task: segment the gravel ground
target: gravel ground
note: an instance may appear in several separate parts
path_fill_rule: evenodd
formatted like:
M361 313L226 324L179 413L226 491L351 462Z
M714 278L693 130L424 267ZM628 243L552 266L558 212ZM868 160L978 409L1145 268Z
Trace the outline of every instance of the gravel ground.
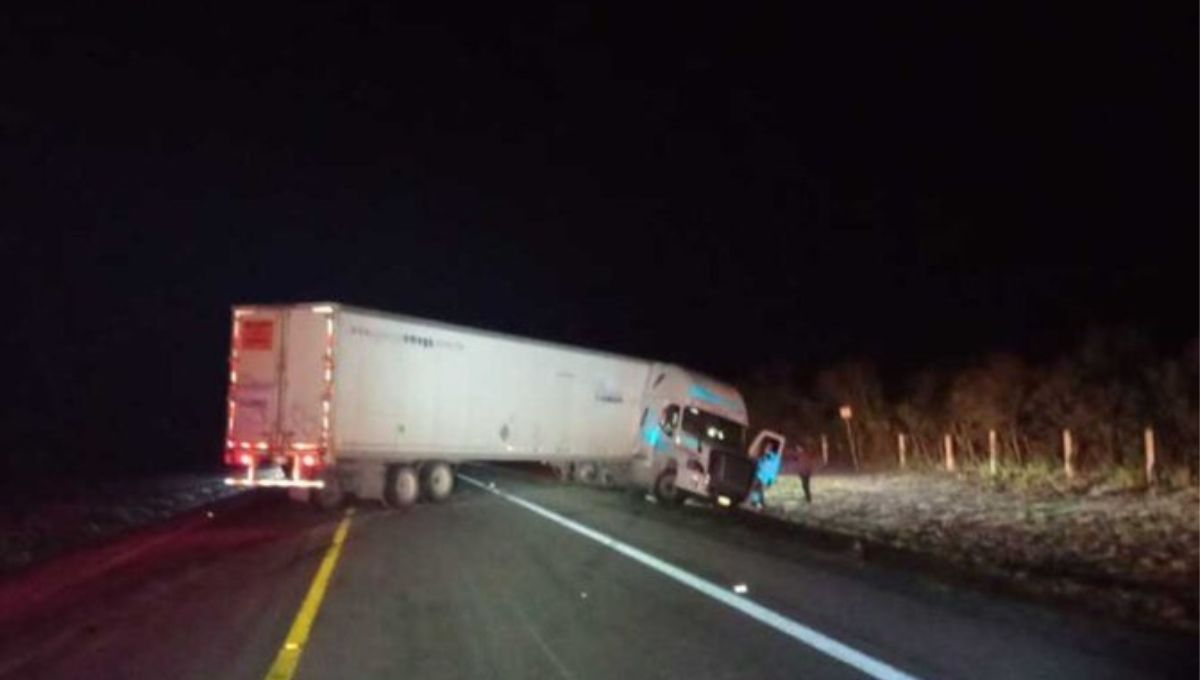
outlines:
M805 503L798 478L784 477L767 494L767 512L798 524L859 537L867 541L940 557L978 572L1016 582L1022 589L1070 600L1126 618L1178 628L1197 629L1197 586L1200 568L1200 491L1193 488L1155 494L1131 491L1090 495L1000 492L965 477L926 473L904 474L817 475L812 479L813 503Z
M222 475L183 474L136 480L107 481L59 480L8 485L0 495L0 573L10 572L74 547L120 534L134 528L152 523L238 492L224 485Z

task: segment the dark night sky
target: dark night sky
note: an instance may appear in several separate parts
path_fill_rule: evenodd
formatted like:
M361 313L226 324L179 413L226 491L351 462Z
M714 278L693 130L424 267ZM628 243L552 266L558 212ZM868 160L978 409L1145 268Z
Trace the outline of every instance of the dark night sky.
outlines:
M277 12L182 11L169 2L118 10L0 16L1 219L9 314L2 340L10 363L5 423L12 459L95 448L86 456L127 460L215 460L220 444L230 303L330 299L681 362L730 378L777 359L812 369L846 356L865 356L894 371L998 348L1036 354L1056 351L1089 324L1134 324L1168 347L1197 334L1196 7L1180 4L1177 16L1157 2L1072 10L1004 3L985 10L963 2L925 10L888 2L786 14L725 6L679 12L620 11L577 4L530 13L443 7L440 15L399 11L391 3L306 5Z

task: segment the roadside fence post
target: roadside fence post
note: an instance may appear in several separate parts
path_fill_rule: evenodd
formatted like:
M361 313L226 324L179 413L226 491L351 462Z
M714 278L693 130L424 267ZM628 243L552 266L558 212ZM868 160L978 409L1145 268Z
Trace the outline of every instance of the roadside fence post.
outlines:
M1064 429L1062 435L1064 463L1064 472L1067 479L1073 479L1075 476L1075 449L1072 435L1070 429Z
M1152 427L1146 427L1144 431L1145 474L1147 486L1152 487L1156 484L1156 458L1155 435L1154 431Z
M950 433L946 433L944 436L945 467L947 472L956 472L956 465L953 438Z
M989 460L989 471L992 477L998 475L998 442L997 431L994 429L989 429L988 434Z

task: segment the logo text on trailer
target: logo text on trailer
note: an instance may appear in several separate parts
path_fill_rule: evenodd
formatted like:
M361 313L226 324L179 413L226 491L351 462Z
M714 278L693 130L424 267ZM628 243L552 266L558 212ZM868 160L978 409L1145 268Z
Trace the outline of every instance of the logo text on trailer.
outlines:
M392 333L372 329L361 326L352 326L349 331L351 335L359 335L385 341L396 342L431 349L447 349L460 350L464 349L463 343L453 340L448 340L412 333Z

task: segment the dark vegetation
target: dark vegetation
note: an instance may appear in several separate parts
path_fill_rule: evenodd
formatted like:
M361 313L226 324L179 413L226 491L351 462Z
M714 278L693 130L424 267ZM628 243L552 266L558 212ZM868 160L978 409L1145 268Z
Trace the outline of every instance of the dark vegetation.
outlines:
M869 360L849 361L807 374L797 365L778 364L754 373L743 385L756 426L778 429L819 452L823 435L827 441L831 467L885 470L899 466L898 435L905 434L908 468L944 467L944 441L949 435L961 470L976 470L989 464L989 430L995 431L1000 473L997 477L1019 483L1063 472L1063 429L1071 431L1080 485L1114 477L1145 481L1145 429L1154 430L1157 465L1154 482L1179 485L1195 484L1200 463L1197 342L1164 351L1133 330L1093 330L1072 351L1036 362L1008 353L991 354L958 366L928 366L897 380L884 379ZM840 405L852 406L852 434L838 415Z

